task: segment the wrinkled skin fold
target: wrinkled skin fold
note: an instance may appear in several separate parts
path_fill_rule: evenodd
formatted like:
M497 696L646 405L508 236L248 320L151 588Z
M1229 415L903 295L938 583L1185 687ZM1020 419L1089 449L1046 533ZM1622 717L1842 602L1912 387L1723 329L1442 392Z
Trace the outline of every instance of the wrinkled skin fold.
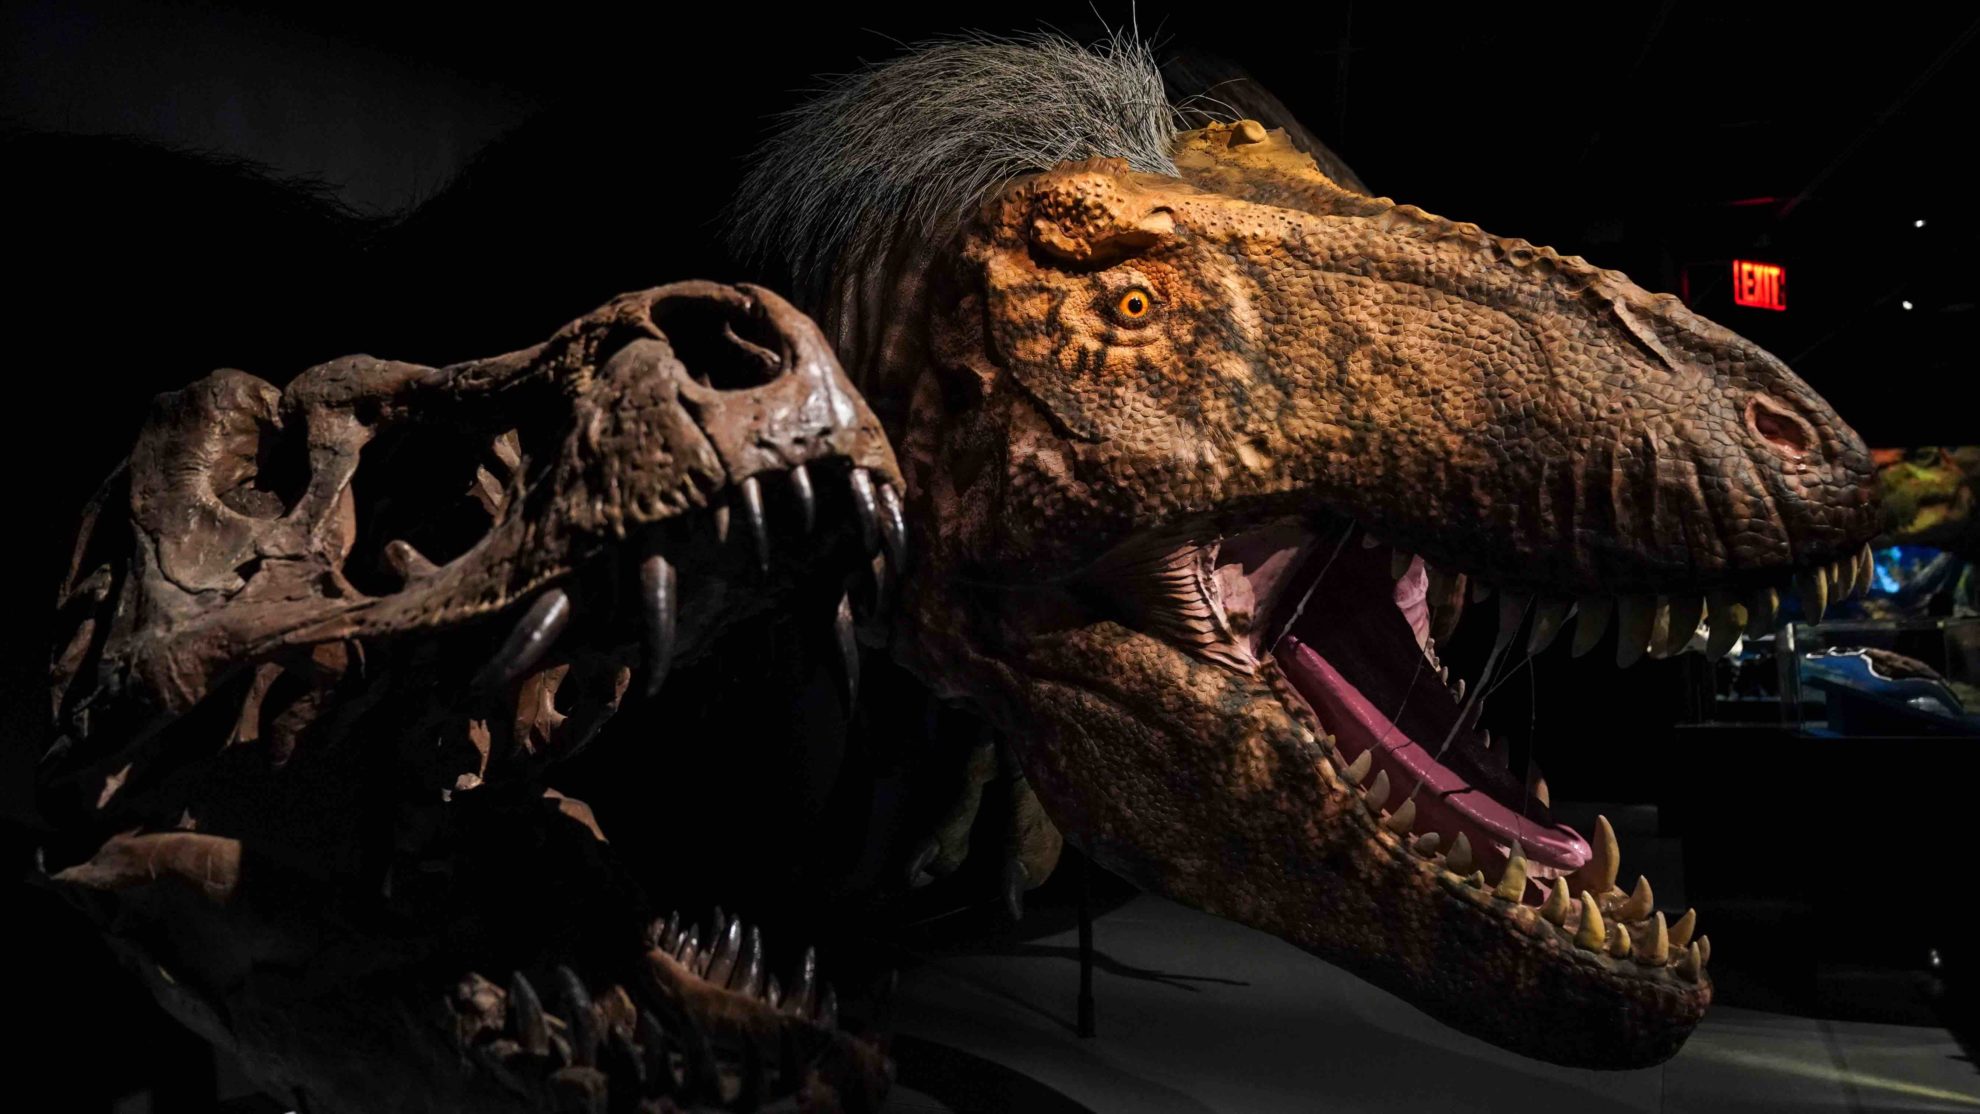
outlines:
M1392 547L1407 655L1438 672L1424 604L1487 584L1510 603L1502 644L1533 614L1538 647L1578 614L1577 648L1616 621L1619 662L1680 650L1709 623L1728 638L1770 618L1781 589L1839 597L1861 576L1860 549L1877 530L1868 453L1853 432L1787 367L1749 342L1611 271L1334 186L1280 135L1246 122L1182 136L1175 180L1098 159L1019 179L990 199L952 244L931 244L926 350L867 371L909 398L901 445L920 560L905 589L896 652L941 694L969 702L1019 742L1026 772L1065 838L1143 886L1277 935L1366 977L1462 1030L1526 1055L1584 1067L1654 1065L1677 1051L1710 1001L1709 940L1692 940L1694 917L1657 912L1648 881L1622 891L1612 833L1575 833L1545 820L1545 801L1478 802L1474 813L1553 840L1550 860L1478 821L1431 826L1439 802L1411 796L1396 752L1375 756L1336 711L1374 680L1409 688L1413 677L1373 677L1370 662L1316 663L1305 655L1329 624L1363 621L1330 552ZM1422 722L1479 754L1456 688L1449 707Z

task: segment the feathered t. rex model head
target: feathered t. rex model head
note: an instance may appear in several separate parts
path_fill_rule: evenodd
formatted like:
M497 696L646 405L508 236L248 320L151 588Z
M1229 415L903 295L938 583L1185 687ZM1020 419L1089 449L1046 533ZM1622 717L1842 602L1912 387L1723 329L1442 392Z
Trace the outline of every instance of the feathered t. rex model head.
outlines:
M1624 892L1613 833L1575 831L1551 817L1545 788L1513 775L1474 727L1485 679L1450 677L1436 653L1469 596L1496 592L1502 621L1497 663L1530 615L1529 649L1544 648L1573 616L1583 652L1614 626L1619 664L1682 649L1707 628L1713 653L1772 620L1780 589L1796 586L1812 609L1861 580L1860 550L1876 529L1865 447L1812 390L1769 353L1612 271L1335 185L1281 135L1248 120L1178 135L1146 52L1119 42L1099 54L1051 41L947 43L845 81L774 144L778 167L847 168L799 190L780 246L799 260L836 265L821 321L897 438L918 554L895 628L896 654L942 694L972 703L1010 735L1049 813L1074 843L1143 886L1279 935L1490 1041L1547 1060L1613 1069L1658 1063L1679 1048L1709 1002L1708 945L1689 916L1666 918L1646 880ZM886 212L922 220L820 222L806 198L837 193L854 218ZM759 228L782 196L759 180ZM826 146L872 136L832 162Z

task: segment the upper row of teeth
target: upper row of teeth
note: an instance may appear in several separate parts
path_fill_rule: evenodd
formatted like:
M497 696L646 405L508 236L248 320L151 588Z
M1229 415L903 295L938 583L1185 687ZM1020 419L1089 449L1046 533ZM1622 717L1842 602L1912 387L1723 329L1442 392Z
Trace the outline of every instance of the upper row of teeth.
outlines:
M1366 751L1338 771L1381 827L1415 855L1440 868L1446 882L1490 895L1510 915L1543 920L1576 948L1698 981L1710 958L1709 937L1693 938L1697 917L1690 908L1672 925L1654 906L1654 894L1647 877L1639 876L1634 889L1626 894L1616 886L1620 862L1620 847L1609 820L1598 815L1588 862L1572 873L1556 878L1546 900L1537 907L1523 903L1533 868L1515 843L1500 878L1489 881L1476 862L1466 833L1459 832L1446 851L1443 833L1429 831L1412 837L1417 812L1412 793L1392 810L1385 809L1393 790L1386 770L1375 770L1371 782L1372 751Z
M1682 652L1697 636L1704 635L1706 657L1716 662L1743 636L1757 637L1775 629L1783 590L1795 592L1807 622L1819 621L1831 603L1866 593L1875 567L1867 544L1855 555L1794 573L1791 585L1736 591L1725 589L1699 594L1586 596L1577 600L1509 591L1500 592L1501 637L1505 639L1529 611L1533 617L1527 644L1528 653L1537 653L1549 647L1572 616L1576 619L1571 652L1578 657L1590 650L1614 621L1617 628L1617 665L1627 668L1646 656L1663 657ZM1392 555L1391 576L1402 578L1416 557L1398 548ZM1479 602L1491 596L1491 586L1472 580L1472 601ZM1447 585L1450 574L1428 567L1430 577ZM1383 544L1371 534L1362 543L1370 548Z

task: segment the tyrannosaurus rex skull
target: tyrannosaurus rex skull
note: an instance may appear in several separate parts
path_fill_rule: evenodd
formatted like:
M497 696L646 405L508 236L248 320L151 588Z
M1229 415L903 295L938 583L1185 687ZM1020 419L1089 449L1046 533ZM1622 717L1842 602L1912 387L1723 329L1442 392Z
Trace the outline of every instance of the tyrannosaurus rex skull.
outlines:
M755 936L725 921L706 942L655 923L585 805L544 791L542 771L586 745L633 688L651 692L730 623L797 600L799 583L834 587L821 627L849 649L851 608L835 585L898 534L898 474L884 436L808 318L760 288L689 282L623 295L528 350L436 368L354 355L308 369L284 388L230 369L158 398L131 454L89 508L60 604L63 628L52 671L57 738L41 765L44 806L56 828L49 865L104 921L169 1008L211 1037L234 1046L261 1082L331 1110L474 1101L476 1108L538 1109L549 1090L670 1096L691 1107L806 1093L811 1110L861 1106L884 1086L884 1060L841 1032L808 960L780 995ZM487 1071L434 1071L420 1057L457 1058L463 1046L482 1055ZM271 969L323 973L302 991ZM517 917L530 894L555 920ZM564 993L544 1004L524 971ZM451 1014L427 1016L460 983ZM376 1056L334 1055L344 1045L374 1047Z

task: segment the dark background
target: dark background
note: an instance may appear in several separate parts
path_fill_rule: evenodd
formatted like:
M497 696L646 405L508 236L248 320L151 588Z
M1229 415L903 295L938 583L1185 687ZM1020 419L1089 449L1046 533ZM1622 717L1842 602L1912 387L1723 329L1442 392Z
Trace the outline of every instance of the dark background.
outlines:
M415 7L362 1L266 12L258 4L17 3L0 15L0 201L10 282L8 452L16 604L0 691L7 755L0 787L8 813L25 808L26 760L44 738L47 611L76 510L130 442L149 396L223 365L282 381L313 362L356 350L435 363L522 346L619 291L692 275L746 277L720 248L715 219L769 113L793 103L813 74L839 72L933 33L1057 26L1083 38L1096 30L1094 9L926 6L913 16L824 4L784 12L754 5L558 4L512 13L481 5ZM1165 51L1211 52L1245 65L1380 193L1621 269L1652 290L1669 290L1790 361L1874 446L1973 441L1974 222L1968 152L1980 90L1979 20L1950 6L1815 16L1804 6L1671 3L1624 5L1099 6L1100 18L1137 25ZM86 929L34 894L15 955L28 968L13 1056L66 1075L81 1110L185 1071L202 1053L116 975ZM1669 785L1671 725L1682 713L1685 663L1648 663L1626 676L1557 654L1533 670L1538 717L1514 684L1500 714L1582 800L1652 801ZM1738 256L1786 266L1789 310L1777 314L1730 304L1728 260ZM1705 755L1682 784L1720 776L1726 800L1786 792L1779 765ZM1853 811L1835 781L1800 781L1793 809L1806 817ZM32 840L10 828L5 866L24 872ZM1866 757L1824 757L1846 775Z

